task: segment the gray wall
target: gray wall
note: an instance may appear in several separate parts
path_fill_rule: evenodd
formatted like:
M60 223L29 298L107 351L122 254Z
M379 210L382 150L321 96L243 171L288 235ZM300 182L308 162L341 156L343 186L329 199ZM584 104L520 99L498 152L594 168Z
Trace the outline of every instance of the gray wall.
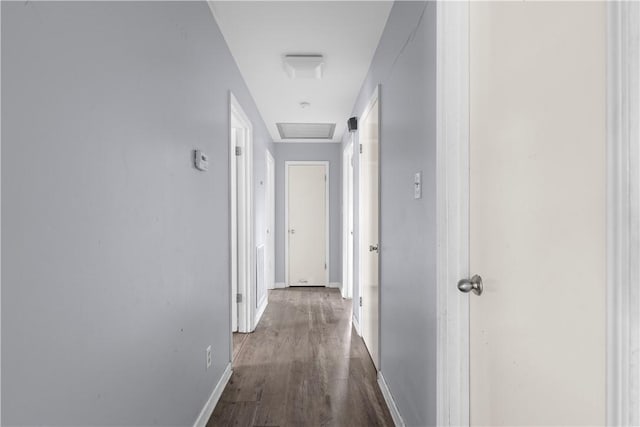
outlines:
M2 2L2 425L192 425L229 361L228 92L231 88L254 123L256 139L256 182L264 179L264 150L272 142L205 2L82 2L74 3ZM192 149L201 148L211 156L211 169L204 174L192 167ZM213 346L213 367L205 371L205 347Z
M329 227L330 247L329 267L330 271L330 282L341 282L342 257L341 252L341 211L342 195L340 174L342 149L340 144L332 143L275 143L276 189L276 234L275 238L276 254L276 283L283 283L285 279L285 237L286 233L285 216L285 161L299 160L304 161L320 160L329 161L329 215L330 223Z
M381 110L381 185L380 189L381 205L380 267L381 271L381 369L405 422L411 426L435 425L436 419L436 148L436 62L436 2L395 2L391 12L368 74L353 110L353 115L361 115L377 84L381 84L380 96ZM413 173L423 172L423 199L413 199ZM354 301L358 298L357 274L358 268L356 255ZM357 177L358 163L356 159L356 202L357 207ZM358 236L354 235L354 242L358 242ZM349 140L346 135L343 145Z

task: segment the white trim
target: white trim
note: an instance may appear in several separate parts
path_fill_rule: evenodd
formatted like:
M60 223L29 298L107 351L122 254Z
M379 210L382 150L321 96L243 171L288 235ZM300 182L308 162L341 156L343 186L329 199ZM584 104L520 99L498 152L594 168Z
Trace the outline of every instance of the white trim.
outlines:
M343 183L342 194L342 251L343 259L342 284L341 291L343 298L353 299L353 238L352 234L354 225L353 206L353 197L354 193L353 182L354 169L352 165L354 152L354 134L350 133L350 141L343 151L342 162L342 179ZM348 250L351 241L351 249L350 254ZM349 201L349 193L352 197Z
M468 298L459 293L456 287L457 280L468 276L469 268L469 41L469 2L452 2L438 1L437 6L437 59L437 172L437 336L436 423L440 426L469 426L469 311Z
M396 427L404 427L405 425L404 421L400 413L394 400L390 390L383 376L382 372L378 372L377 378L377 382L392 417L394 423Z
M358 295L361 300L363 293L363 271L362 267L363 263L363 246L364 246L362 229L363 219L362 199L363 197L363 174L361 158L362 158L362 153L360 149L359 132L358 130L358 150L354 149L358 156L358 256L358 285L359 291ZM380 89L381 85L377 84L371 96L369 101L360 116L359 122L363 122L369 113L375 102L378 102L378 159L382 158L380 157L381 138L381 125L382 119L381 114ZM377 370L381 366L382 354L381 329L381 323L382 319L381 310L382 301L381 296L381 286L378 286L378 360L374 362ZM382 251L382 247L380 227L381 222L380 209L381 204L379 198L378 209L378 241L379 255ZM380 196L380 182L381 176L380 172L381 166L379 159L378 167L378 193ZM363 309L358 300L358 319L362 321L363 313ZM379 256L378 269L378 279L380 279L380 270L381 264ZM358 334L362 336L361 329Z
M614 426L640 425L640 250L639 245L640 229L640 146L640 4L636 2L609 2L607 6L607 171L607 394L607 425Z
M354 313L352 316L352 324L358 336L362 336L358 319Z
M213 390L209 398L203 407L194 424L194 427L205 427L211 416L226 386L232 375L232 364L228 363L220 379Z
M282 289L286 288L286 284L283 282L276 282L275 285L275 289Z
M262 304L258 307L256 311L255 318L252 330L255 330L261 319L268 305L268 299L269 298L265 297Z
M342 293L342 284L339 282L330 282L329 284L328 282L327 288L336 288L341 290Z
M325 186L325 235L326 242L325 249L325 260L326 264L325 275L325 283L316 285L322 285L326 286L329 284L330 260L330 211L329 207L330 199L330 161L285 161L285 224L284 228L285 238L285 286L288 287L292 285L289 282L289 260L288 256L289 250L289 225L288 221L289 205L289 166L302 165L321 165L325 167L325 173L326 177Z
M275 289L275 259L276 255L275 250L275 223L276 219L275 198L276 191L275 174L275 169L276 165L275 160L268 148L265 152L265 208L266 212L265 217L268 220L270 215L271 221L267 221L266 227L265 244L265 248L268 254L268 264L265 264L265 268L271 273L266 277L267 281L267 289ZM271 199L267 197L270 193Z
M231 224L230 228L231 236L235 235L237 227L234 210L236 197L235 186L236 163L235 148L235 142L232 138L233 117L239 121L247 132L246 152L241 155L245 161L247 192L245 201L246 207L245 229L247 236L247 241L243 243L243 250L246 261L246 268L245 275L248 279L242 287L238 282L237 291L243 295L243 301L238 304L238 332L248 333L253 330L255 311L253 301L255 297L252 292L255 288L255 258L253 200L253 128L250 120L232 92L229 90L229 116L230 184L230 220ZM230 269L232 270L236 254L230 246ZM235 304L235 295L230 295L230 304ZM233 271L230 272L230 285L232 287Z

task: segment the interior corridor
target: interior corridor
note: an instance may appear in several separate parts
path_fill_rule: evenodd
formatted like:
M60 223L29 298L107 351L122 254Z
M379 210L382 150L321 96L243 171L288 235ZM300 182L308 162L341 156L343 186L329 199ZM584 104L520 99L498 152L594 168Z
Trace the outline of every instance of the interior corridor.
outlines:
M351 321L351 300L342 299L339 290L321 287L292 287L270 291L268 306L254 333L247 335L233 363L233 374L223 393L207 426L321 425L362 426L393 426L392 420L376 381L376 372L362 340L353 329Z

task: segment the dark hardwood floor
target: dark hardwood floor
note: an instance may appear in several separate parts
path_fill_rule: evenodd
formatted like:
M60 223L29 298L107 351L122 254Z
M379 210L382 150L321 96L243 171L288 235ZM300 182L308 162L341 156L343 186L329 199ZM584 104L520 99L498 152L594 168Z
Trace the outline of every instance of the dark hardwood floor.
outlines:
M376 372L363 342L351 327L351 301L342 299L338 289L318 288L290 288L270 291L269 304L255 332L246 336L233 365L234 372L206 426L393 426L391 416L376 383Z

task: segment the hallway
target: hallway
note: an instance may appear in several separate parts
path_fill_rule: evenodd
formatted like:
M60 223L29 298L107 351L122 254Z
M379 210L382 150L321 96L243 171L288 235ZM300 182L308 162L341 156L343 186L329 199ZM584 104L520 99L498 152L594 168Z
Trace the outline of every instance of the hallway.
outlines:
M207 426L320 425L343 426L392 426L393 422L376 382L376 372L361 338L357 335L351 324L351 301L343 299L337 289L320 288L291 288L270 291L268 308L254 333L248 335L233 365L234 372Z

